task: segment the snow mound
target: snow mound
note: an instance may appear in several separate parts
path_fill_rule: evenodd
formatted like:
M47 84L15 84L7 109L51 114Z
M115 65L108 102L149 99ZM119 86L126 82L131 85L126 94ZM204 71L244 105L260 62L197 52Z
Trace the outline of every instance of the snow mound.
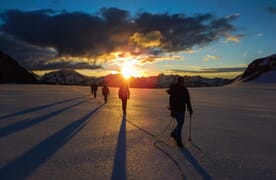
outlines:
M273 55L266 57L254 60L253 62L249 64L247 68L243 74L235 79L229 86L244 85L249 84L253 85L252 84L258 85L256 84L276 84L276 54L273 54Z
M263 73L257 78L251 81L251 82L256 83L276 83L276 70L272 70L274 71L271 71Z
M261 75L266 74L271 71L276 71L276 56L275 54L270 56L254 60L251 64L249 64L246 70L243 74L240 79L241 81L245 82L253 80L258 80ZM265 77L269 79L269 82L276 82L276 81L271 81L272 79L266 75ZM268 82L263 76L262 79L266 82ZM261 79L257 81L261 83ZM275 77L274 79L275 80Z

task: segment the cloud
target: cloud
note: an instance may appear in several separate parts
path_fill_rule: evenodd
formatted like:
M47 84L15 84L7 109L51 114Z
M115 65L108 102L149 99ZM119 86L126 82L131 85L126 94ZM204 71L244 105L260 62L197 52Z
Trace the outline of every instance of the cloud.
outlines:
M181 56L175 55L162 55L158 56L151 55L144 57L143 57L139 59L138 57L138 60L140 60L140 64L144 64L151 63L159 61L168 60L181 60L185 59Z
M211 73L214 72L212 73L227 72L240 72L245 70L247 68L245 67L224 67L222 68L208 68L202 69L203 71L207 73Z
M196 51L192 49L187 49L182 52L189 54L194 54Z
M258 54L262 54L264 52L262 50L258 50L257 52Z
M211 73L223 73L238 72L242 72L247 68L245 67L224 67L220 68L204 68L197 70L186 70L174 69L168 70L168 71L176 73L194 73L198 74Z
M203 59L204 62L207 62L211 60L217 60L221 59L221 56L209 55L208 53Z
M240 13L237 13L224 17L229 20L233 20L237 19L240 15Z
M16 39L12 36L6 33L0 32L0 49L1 49L8 54L12 54L12 57L17 60L20 64L29 70L48 70L68 68L71 69L97 69L102 67L98 65L95 65L94 60L87 61L83 58L65 57L60 57L56 59L57 53L56 49L49 47L40 47L29 44L21 40Z
M145 57L145 59L139 58L143 62L147 61L146 58L153 56L159 57L167 53L173 53L183 51L188 51L196 47L202 47L221 38L226 38L237 29L230 23L240 15L236 14L225 17L217 17L209 13L190 16L178 13L172 14L163 13L157 14L146 12L141 12L132 17L128 11L116 8L105 8L100 10L98 14L91 14L80 12L75 12L57 11L50 9L46 9L34 11L8 10L0 14L2 22L0 26L1 38L8 39L10 43L4 45L0 41L0 48L3 48L12 55L16 55L30 69L34 69L37 65L45 64L53 58L72 57L77 57L81 59L88 57L92 60L94 64L114 62L114 59L101 59L103 56L117 52L127 52L133 56ZM19 51L15 48L15 44L22 49ZM150 60L155 62L156 57ZM28 49L26 54L23 49ZM61 66L62 63L55 64ZM74 64L70 64L69 67L73 66ZM39 54L39 58L35 55Z
M27 43L19 39L18 39L11 35L0 31L0 49L4 52L10 55L15 59L23 66L28 69L32 68L35 64L40 64L48 60L49 59L55 58L57 54L57 52L54 48L48 47L41 47Z
M233 42L237 43L240 42L240 38L244 37L245 35L240 34L238 35L228 36L227 39L227 41Z
M34 71L43 70L47 70L64 69L91 69L89 70L96 69L102 69L102 66L96 65L91 65L87 63L83 62L65 62L61 59L60 61L51 63L45 63L35 64L28 70L36 70Z
M270 7L266 7L265 9L268 13L275 14L276 14L276 7L274 6L268 6Z
M262 33L257 33L256 36L259 37L263 37L265 35Z
M144 34L136 32L130 37L130 41L134 43L139 46L143 47L144 48L151 48L158 47L160 46L162 42L161 41L163 37L160 31L153 31L146 34L144 36Z

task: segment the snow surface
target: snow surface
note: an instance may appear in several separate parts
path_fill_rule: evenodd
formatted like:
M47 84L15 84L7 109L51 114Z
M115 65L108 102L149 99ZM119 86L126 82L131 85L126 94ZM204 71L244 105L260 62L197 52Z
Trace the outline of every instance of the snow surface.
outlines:
M185 148L179 149L169 134L175 124L174 119L170 118L167 108L168 102L168 96L164 89L131 89L131 96L128 102L127 117L122 117L121 104L117 96L117 88L111 88L111 96L107 104L103 104L103 99L99 90L97 99L92 98L89 87L82 86L16 85L0 85L0 179L142 179L265 179L276 179L276 108L276 86L250 86L210 88L194 88L190 89L194 113L192 120L192 142L188 141L189 116L186 115L183 138Z
M276 70L270 70L272 71L264 72L261 75L254 79L249 81L243 82L240 77L235 80L235 81L225 86L230 87L243 86L247 87L262 88L271 87L276 88ZM255 74L251 75L251 77L256 75L257 74L255 71Z
M264 83L276 83L276 70L274 70L267 72L263 73L257 78L249 82L252 83L259 83L257 84Z

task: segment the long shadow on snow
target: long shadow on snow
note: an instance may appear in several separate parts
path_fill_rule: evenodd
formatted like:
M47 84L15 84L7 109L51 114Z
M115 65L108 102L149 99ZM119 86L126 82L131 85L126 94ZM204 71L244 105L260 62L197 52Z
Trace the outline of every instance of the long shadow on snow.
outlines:
M1 120L12 117L21 115L29 113L36 111L43 110L41 109L49 108L49 107L64 103L72 101L78 99L88 96L89 95L84 95L86 96L81 96L65 100L53 103L42 105L37 107L33 107L28 109L25 109L21 111L16 112L6 115L0 116L0 120Z
M0 169L0 179L7 179L11 180L16 179L26 179L33 171L47 160L60 148L78 133L85 125L88 122L89 118L103 106L102 104L81 118L71 123L59 131L49 137L22 155L6 165Z
M0 129L0 138L4 137L17 132L24 129L29 128L29 127L42 122L67 110L74 107L84 103L88 101L86 100L66 107L56 111L52 112L48 114L43 115L35 118L22 120L18 122L8 126L1 128Z
M126 178L126 116L124 115L122 119L121 125L118 137L116 152L114 162L112 176L112 180L125 180Z
M211 180L213 179L208 173L200 164L195 157L191 154L189 150L184 147L180 149L180 151L184 156L191 164L193 167L202 178L206 180Z

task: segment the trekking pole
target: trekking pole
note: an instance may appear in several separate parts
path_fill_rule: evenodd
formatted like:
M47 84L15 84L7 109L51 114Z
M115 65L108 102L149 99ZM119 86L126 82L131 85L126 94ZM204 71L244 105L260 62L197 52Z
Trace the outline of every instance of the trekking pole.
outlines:
M192 115L190 113L190 117L189 128L189 139L187 140L191 141L191 117Z

